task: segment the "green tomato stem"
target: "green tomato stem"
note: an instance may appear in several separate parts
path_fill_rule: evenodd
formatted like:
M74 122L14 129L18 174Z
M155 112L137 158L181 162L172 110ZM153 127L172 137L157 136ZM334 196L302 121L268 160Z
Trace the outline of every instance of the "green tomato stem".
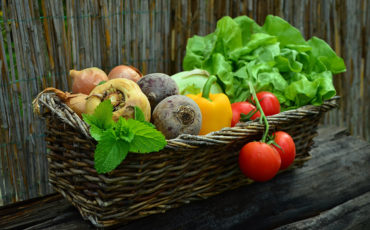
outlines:
M206 82L203 87L202 93L202 97L206 98L206 99L210 100L209 96L212 85L217 79L217 77L213 75L211 75Z
M251 82L248 82L250 90L251 93L253 97L256 104L257 109L259 110L261 115L260 120L261 125L263 120L264 123L266 128L263 136L261 142L266 142L266 139L268 135L269 128L269 124L265 115L260 104L253 86Z

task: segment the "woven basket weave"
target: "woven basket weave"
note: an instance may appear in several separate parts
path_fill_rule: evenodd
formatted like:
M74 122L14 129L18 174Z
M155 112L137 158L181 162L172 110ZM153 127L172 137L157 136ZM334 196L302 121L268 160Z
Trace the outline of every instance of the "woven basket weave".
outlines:
M89 134L88 127L82 120L53 93L43 93L34 104L34 110L46 119L46 140L49 151L48 155L49 167L49 180L55 190L59 192L74 205L85 219L89 219L96 227L103 227L123 223L152 214L165 212L167 210L195 200L203 199L253 182L242 174L238 167L238 153L241 147L247 142L261 139L265 126L255 121L251 122L239 123L236 127L223 129L205 136L187 135L181 135L175 139L168 140L167 146L161 152L146 154L129 154L119 167L110 173L98 175L94 168L94 159L93 155L96 143ZM297 153L295 161L291 168L299 167L310 158L309 151L313 143L313 138L317 133L317 126L323 113L337 106L338 97L334 97L320 106L306 106L267 117L272 130L282 130L287 132L294 138Z

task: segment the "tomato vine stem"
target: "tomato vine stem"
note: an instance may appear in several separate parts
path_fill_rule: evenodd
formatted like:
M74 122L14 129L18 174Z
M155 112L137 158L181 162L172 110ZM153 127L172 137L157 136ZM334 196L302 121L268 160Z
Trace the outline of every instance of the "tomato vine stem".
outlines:
M263 136L261 142L266 142L266 139L268 135L269 129L269 124L266 117L264 113L257 97L256 94L255 90L251 82L248 82L250 90L251 93L253 97L256 104L257 109L259 110L261 115L260 118L260 123L264 122L265 126L265 131Z

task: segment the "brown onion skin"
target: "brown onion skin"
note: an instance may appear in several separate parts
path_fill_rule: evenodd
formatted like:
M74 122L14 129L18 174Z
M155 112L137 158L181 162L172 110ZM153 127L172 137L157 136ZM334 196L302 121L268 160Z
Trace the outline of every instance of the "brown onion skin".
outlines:
M131 80L135 82L136 82L142 77L142 73L139 70L132 66L122 65L120 65L115 67L109 72L108 77L110 79L123 78Z
M58 89L52 87L48 87L38 94L38 96L34 99L33 104L37 103L37 101L42 94L48 92L52 92L54 93L69 107L81 118L82 118L82 113L86 113L86 104L88 95L79 93L77 94L72 94L68 92L64 92ZM38 114L39 112L39 107L36 107L35 110Z
M76 70L70 70L70 76L73 78L72 93L76 94L78 93L87 94L87 95L102 81L108 81L108 77L104 71L100 69L95 67L90 67L92 68L87 68L80 71Z
M86 104L88 95L84 94L70 94L65 102L67 106L71 108L81 119L82 117L82 113L85 113L86 111Z

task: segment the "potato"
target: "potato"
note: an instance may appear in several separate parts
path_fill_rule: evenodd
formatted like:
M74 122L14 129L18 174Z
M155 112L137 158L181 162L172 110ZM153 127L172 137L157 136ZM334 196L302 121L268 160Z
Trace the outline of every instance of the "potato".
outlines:
M181 134L191 134L198 135L201 128L202 121L202 117L201 112L197 104L193 100L188 97L181 95L174 95L166 98L159 103L155 108L152 115L152 120L157 129L163 133L167 139L177 138L176 137Z

